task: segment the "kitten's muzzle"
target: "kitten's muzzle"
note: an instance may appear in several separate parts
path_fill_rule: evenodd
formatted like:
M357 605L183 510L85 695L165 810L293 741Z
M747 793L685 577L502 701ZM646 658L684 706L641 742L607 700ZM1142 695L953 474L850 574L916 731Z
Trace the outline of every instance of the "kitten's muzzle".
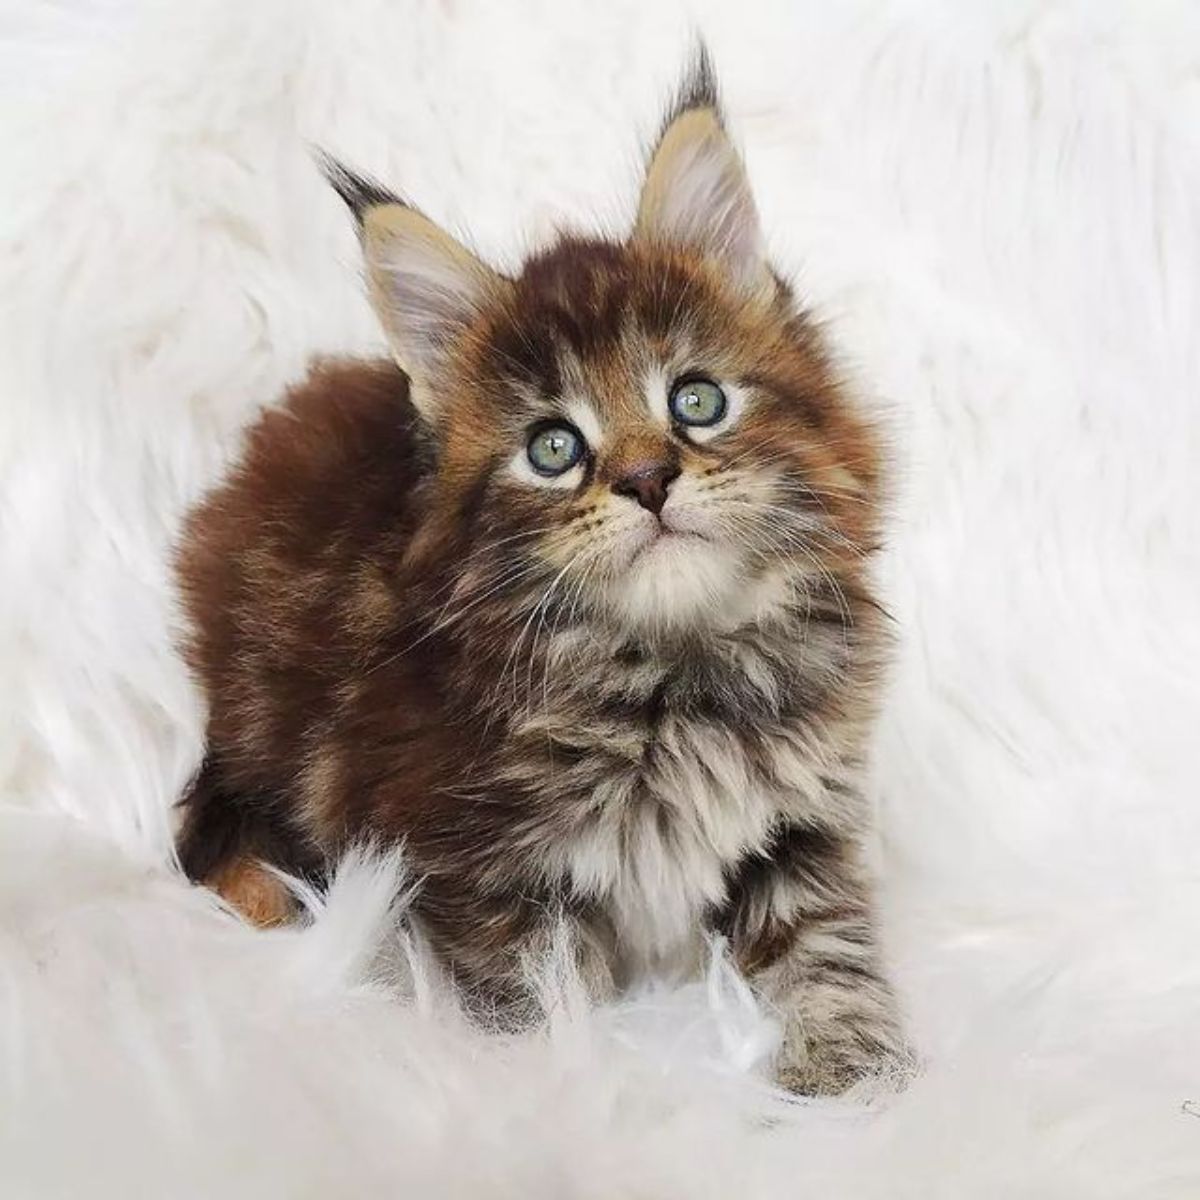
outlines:
M612 485L613 492L636 500L639 505L657 516L661 511L667 500L670 484L680 476L680 467L667 462L651 461L637 464L623 473Z

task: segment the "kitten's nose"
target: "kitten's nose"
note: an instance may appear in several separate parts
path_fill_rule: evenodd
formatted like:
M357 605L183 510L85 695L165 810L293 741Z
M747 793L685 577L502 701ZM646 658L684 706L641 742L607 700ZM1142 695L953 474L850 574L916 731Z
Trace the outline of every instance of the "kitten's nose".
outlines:
M667 499L669 486L680 474L679 468L672 464L660 461L650 461L637 464L626 471L611 485L615 493L636 499L637 503L656 515L660 513Z

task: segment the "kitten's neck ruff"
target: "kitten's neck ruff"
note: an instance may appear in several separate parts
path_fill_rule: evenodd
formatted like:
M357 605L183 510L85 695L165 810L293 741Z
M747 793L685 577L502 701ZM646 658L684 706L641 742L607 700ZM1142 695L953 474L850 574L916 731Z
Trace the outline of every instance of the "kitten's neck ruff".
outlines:
M669 626L639 630L602 620L576 620L559 627L551 615L538 644L531 648L527 668L533 688L514 690L514 715L523 727L557 702L611 710L618 699L648 701L653 694L660 714L677 709L744 726L767 717L787 717L813 711L817 699L845 686L859 664L861 646L852 611L842 592L826 589L812 593L777 575L746 595L740 619L683 628Z
M795 570L781 565L748 575L730 555L727 562L713 555L718 564L712 586L705 590L704 582L679 571L663 571L615 590L608 600L612 616L607 623L618 636L632 636L669 654L681 644L690 647L745 636L755 629L778 623L794 607L805 586Z
M767 652L777 665L799 673L828 670L826 643L835 642L841 649L838 659L844 659L862 597L850 582L841 582L832 574L782 561L755 575L740 577L738 586L684 620L646 612L630 617L626 609L582 604L577 596L544 596L532 602L524 600L505 619L515 632L513 651L506 665L510 672L516 664L537 672L540 686L569 687L578 679L570 667L584 659L619 670L632 661L662 672L706 660L733 673L752 671L748 663L756 647ZM472 656L476 631L463 624L463 654Z

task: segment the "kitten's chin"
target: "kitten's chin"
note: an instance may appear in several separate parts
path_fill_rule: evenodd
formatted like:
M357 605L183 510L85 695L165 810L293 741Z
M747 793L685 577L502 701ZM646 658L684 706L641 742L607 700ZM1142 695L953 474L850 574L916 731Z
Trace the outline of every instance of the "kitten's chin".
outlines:
M618 618L633 628L685 628L720 624L745 581L738 556L733 550L698 536L685 534L663 535L641 549L609 589L609 602Z

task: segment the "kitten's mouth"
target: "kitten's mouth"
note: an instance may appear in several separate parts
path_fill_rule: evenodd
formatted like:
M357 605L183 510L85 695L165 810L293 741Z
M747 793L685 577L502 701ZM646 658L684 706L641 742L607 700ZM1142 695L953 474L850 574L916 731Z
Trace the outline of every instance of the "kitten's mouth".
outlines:
M618 553L620 557L615 566L619 582L608 590L608 598L619 617L635 626L691 628L707 622L732 597L741 580L736 549L721 540L717 530L686 528L694 521L699 525L703 519L699 514L682 513L677 524L666 513L663 520L645 520L629 531Z
M697 531L670 527L660 521L634 550L629 560L630 567L649 554L692 543L708 543L711 539Z

